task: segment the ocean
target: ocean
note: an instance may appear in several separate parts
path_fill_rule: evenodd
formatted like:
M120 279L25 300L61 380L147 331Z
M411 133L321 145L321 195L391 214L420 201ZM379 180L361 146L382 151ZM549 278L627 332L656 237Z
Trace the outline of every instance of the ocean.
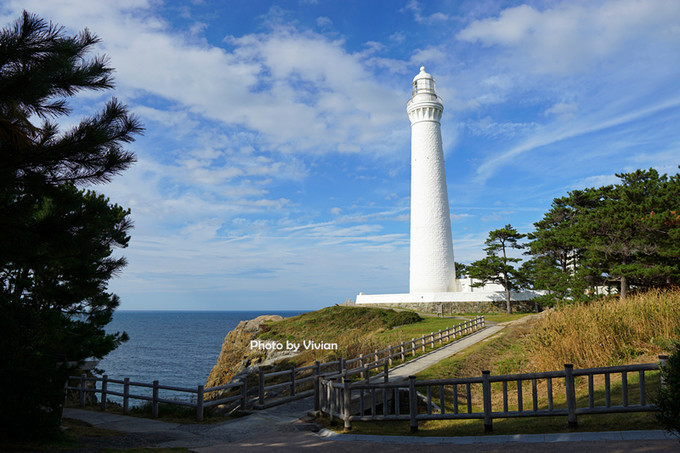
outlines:
M126 331L131 338L106 356L96 367L113 379L123 379L127 377L134 382L151 383L157 379L161 385L192 388L204 384L219 355L226 334L241 321L267 314L278 314L286 318L307 312L304 311L131 311L115 311L113 320L106 328L107 332Z

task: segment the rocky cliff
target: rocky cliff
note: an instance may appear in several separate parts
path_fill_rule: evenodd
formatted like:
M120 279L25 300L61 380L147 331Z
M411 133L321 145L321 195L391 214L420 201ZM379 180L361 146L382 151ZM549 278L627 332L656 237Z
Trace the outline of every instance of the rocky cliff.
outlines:
M421 318L413 312L397 312L390 309L344 306L338 305L284 319L277 315L268 315L242 322L226 336L217 363L213 368L206 383L206 389L227 384L230 380L250 377L249 385L253 384L257 385L256 371L263 366L268 373L274 369L308 365L317 361L323 362L335 360L339 356L347 358L367 354L397 342L398 332L385 336L379 334L398 326L418 322ZM256 347L265 344L281 346L278 350L274 348ZM254 348L249 347L255 339Z
M263 315L251 320L241 321L236 328L227 334L223 343L219 357L208 378L205 387L209 388L226 384L235 377L246 375L256 367L270 364L277 360L293 354L283 351L250 350L250 341L256 338L262 332L264 324L269 321L279 321L285 318L278 315Z

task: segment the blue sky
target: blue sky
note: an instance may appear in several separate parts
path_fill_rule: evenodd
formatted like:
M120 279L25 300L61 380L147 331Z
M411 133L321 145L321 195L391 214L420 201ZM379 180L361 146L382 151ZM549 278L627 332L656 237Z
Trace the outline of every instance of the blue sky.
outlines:
M122 300L121 309L237 310L242 309L316 309L353 298L358 293L408 292L410 125L405 111L413 78L422 64L434 76L445 107L442 126L456 261L467 263L483 257L483 243L489 231L509 223L526 234L549 208L552 200L571 190L616 182L615 173L653 167L664 173L676 174L680 158L680 3L674 0L550 1L358 1L302 0L298 1L232 0L177 1L3 0L0 4L2 24L12 23L24 8L65 27L71 33L86 27L103 39L96 52L107 54L116 72L116 94L145 124L147 132L129 147L137 153L138 163L110 184L94 188L131 210L135 226L129 248L120 251L130 264L109 286ZM99 109L114 92L81 95L73 101L74 115L62 123L65 128Z

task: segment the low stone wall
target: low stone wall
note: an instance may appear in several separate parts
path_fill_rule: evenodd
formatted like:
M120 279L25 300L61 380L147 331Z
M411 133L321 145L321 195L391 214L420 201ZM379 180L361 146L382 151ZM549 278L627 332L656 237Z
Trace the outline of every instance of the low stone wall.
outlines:
M470 313L506 313L506 301L477 301L475 302L436 302L414 303L376 303L369 305L374 307L395 308L399 308L413 310L424 313L443 313L444 316L448 315ZM517 311L524 312L531 312L535 311L535 304L531 301L511 301L513 312Z

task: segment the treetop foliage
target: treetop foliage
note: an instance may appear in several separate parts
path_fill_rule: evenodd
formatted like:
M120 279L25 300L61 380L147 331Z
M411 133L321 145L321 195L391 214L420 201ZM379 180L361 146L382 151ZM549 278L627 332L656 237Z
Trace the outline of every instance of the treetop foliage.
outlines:
M58 126L49 119L71 113L65 97L70 97L83 90L102 90L114 87L106 57L84 58L99 39L85 30L75 37L64 36L63 29L48 23L34 15L24 12L21 19L12 27L6 27L0 33L0 140L7 146L0 162L1 177L10 178L13 185L31 184L26 181L38 179L47 184L58 184L63 182L94 183L108 182L110 178L128 168L135 161L134 154L123 149L122 145L133 141L133 136L142 132L141 123L133 116L128 114L126 107L113 98L102 112L84 120L67 132L60 135ZM34 119L43 119L42 125L33 125Z
M549 290L554 299L570 298L582 300L606 287L613 287L624 299L630 287L640 289L680 285L680 175L668 176L651 168L615 175L621 180L617 184L571 191L567 196L555 199L550 209L539 222L535 223L536 230L529 234L529 252L532 256L533 281L536 288Z

